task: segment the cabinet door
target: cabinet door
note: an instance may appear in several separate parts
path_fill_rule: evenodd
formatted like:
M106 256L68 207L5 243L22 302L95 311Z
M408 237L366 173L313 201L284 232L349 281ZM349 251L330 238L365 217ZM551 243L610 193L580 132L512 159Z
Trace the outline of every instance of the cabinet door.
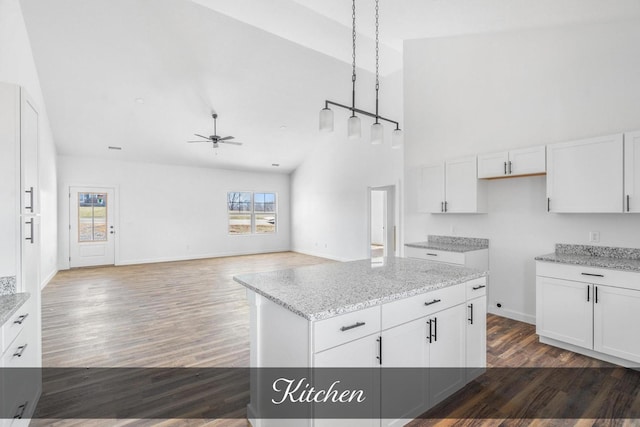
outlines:
M536 146L510 151L509 154L508 172L510 176L538 174L545 173L546 171L546 146Z
M22 89L21 98L21 126L20 151L22 199L21 212L24 214L35 214L39 213L38 159L38 112L35 105Z
M509 153L505 151L501 152L488 154L478 155L477 159L478 169L477 178L495 178L507 176L508 171L507 167L509 159Z
M444 195L444 164L441 164L426 166L421 169L421 182L419 187L420 191L418 196L420 212L435 213L439 213L443 211Z
M593 347L592 323L593 315L593 292L592 285L585 283L545 277L536 276L536 331L538 335L554 339L590 349Z
M478 195L477 160L475 156L462 159L447 161L445 167L445 211L453 213L473 213L482 211L482 209L478 204Z
M485 295L471 300L467 302L467 307L466 342L466 382L473 380L484 372L486 367L486 332L487 300Z
M367 377L358 382L364 390L370 390L372 395L379 391L380 377L380 370L376 369L379 365L378 357L379 347L379 335L370 335L332 348L321 352L314 355L314 368L370 368L366 370L358 371L357 375L362 373ZM369 416L364 419L342 419L318 418L314 420L314 426L357 426L368 427L379 426L380 409L378 397L372 396L366 401ZM317 388L322 387L327 390L333 379L328 378L313 385Z
M622 212L623 186L623 140L622 133L603 137L571 142L547 145L547 186L548 208L549 212Z
M640 291L597 285L597 296L594 302L594 350L635 362L640 364L640 341L634 331L640 323Z
M634 132L624 134L624 157L625 161L624 176L624 187L625 191L624 212L640 212L640 132Z
M423 317L413 321L391 328L382 332L382 365L383 369L381 373L382 413L386 418L381 425L402 425L429 409L428 376L428 355L427 338L428 332L427 319ZM390 414L394 415L391 419Z
M429 373L429 392L431 405L435 405L461 388L465 385L465 367L466 315L465 304L444 310L428 318L432 321L432 340L428 345L430 366Z

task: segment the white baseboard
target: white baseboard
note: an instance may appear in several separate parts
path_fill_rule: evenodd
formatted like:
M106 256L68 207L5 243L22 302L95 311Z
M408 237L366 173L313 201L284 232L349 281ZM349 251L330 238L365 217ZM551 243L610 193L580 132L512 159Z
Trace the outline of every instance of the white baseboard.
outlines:
M287 252L291 251L290 248L279 248L271 250L255 252L257 251L224 252L220 252L205 254L198 254L169 257L162 257L145 259L121 260L114 265L118 266L143 264L167 262L184 261L200 259L215 258L228 257L233 256L254 255L272 253Z
M499 308L494 305L488 305L488 311L489 313L515 320L535 325L536 321L535 316L512 310L503 308Z
M43 290L48 284L55 276L57 274L59 270L56 269L52 271L41 283L40 289Z
M637 369L640 367L639 363L620 358L595 351L577 346L550 338L539 336L539 341L544 344L546 344L584 355L608 362L614 364L630 368Z
M292 251L298 253L311 256L317 257L343 262L354 261L354 259L337 257L330 254L320 252L316 251L312 251L304 250L296 248L293 248Z

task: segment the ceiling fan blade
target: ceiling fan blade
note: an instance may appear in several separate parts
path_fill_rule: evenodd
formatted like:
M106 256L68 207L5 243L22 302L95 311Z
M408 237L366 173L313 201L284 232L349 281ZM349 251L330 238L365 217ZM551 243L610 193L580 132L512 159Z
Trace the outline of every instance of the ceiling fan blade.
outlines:
M209 137L197 134L193 134L196 136L203 138L207 140L211 140L211 138L209 138Z
M242 142L232 141L224 141L220 140L219 142L227 144L239 145L237 146L243 145L243 143Z
M225 137L218 138L218 141L224 141L236 138L233 136L227 136Z
M202 143L209 142L211 141L202 140L200 141L185 141L188 143Z

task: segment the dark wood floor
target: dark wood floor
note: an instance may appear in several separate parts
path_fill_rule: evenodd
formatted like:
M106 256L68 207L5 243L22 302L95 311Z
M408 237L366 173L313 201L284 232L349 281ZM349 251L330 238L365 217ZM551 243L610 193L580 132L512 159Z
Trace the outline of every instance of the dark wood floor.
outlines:
M249 312L244 289L232 280L233 275L333 262L329 260L287 252L282 253L117 267L86 268L60 272L42 292L42 314L43 366L51 367L249 367ZM488 348L487 363L489 367L606 367L607 363L538 343L534 326L496 316L488 315ZM491 426L554 425L619 425L640 426L640 420L562 420L444 419L440 420L415 420L410 426L455 425ZM240 419L214 420L33 420L33 426L103 426L126 425L247 426L246 420ZM640 391L634 389L632 397L640 402Z

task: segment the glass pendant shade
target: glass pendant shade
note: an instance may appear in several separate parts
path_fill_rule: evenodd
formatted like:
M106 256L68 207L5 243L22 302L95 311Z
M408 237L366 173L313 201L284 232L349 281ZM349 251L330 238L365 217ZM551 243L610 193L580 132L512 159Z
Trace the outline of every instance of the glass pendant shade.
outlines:
M334 118L333 111L330 109L325 107L320 111L319 120L319 130L325 132L332 132L334 129Z
M361 123L360 118L354 115L352 115L348 120L348 138L351 139L357 139L361 138Z
M382 144L383 142L383 134L384 128L382 124L380 123L374 123L371 127L371 144L376 145Z
M403 145L403 133L401 129L395 129L392 133L392 140L391 147L397 149L402 147Z

